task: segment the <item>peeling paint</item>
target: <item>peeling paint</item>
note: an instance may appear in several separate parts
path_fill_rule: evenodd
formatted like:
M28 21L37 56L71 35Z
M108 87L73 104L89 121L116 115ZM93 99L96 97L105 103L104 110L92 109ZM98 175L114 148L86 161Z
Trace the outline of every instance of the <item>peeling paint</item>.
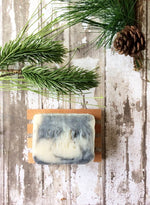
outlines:
M84 37L82 40L82 44L86 44L87 42L87 37Z
M27 162L28 161L28 157L29 149L28 150L27 146L25 146L22 153L23 155L22 160Z
M128 188L126 182L124 182L124 181L120 183L117 190L119 194L124 194L128 192Z
M20 167L20 197L23 203L25 197L24 194L25 187L24 184L24 169L22 164Z
M98 174L97 173L98 165L94 163L89 163L91 164L78 166L76 174L76 181L78 185L79 189L79 193L80 193L78 197L77 198L77 204L84 205L85 203L88 204L95 204L99 202L99 197L94 191L96 187L97 177L94 176Z
M92 58L88 56L88 57L77 59L73 59L72 62L75 66L80 66L78 67L84 68L90 70L94 69L98 66L99 62L99 59L97 58Z
M9 12L11 23L11 30L12 28L11 35L11 40L15 39L16 35L17 35L16 30L16 25L14 11L14 6L13 1L11 1L11 5L8 5L7 10L8 14Z
M29 6L30 4L29 9L29 13L28 11L29 15L29 19L31 17L37 7L37 6L40 2L40 0L28 0L29 2ZM35 24L34 22L34 26L33 24L32 27L29 28L28 33L29 34L30 34L35 31L38 27L38 20ZM35 16L32 20L33 23L37 17L36 14Z
M19 167L16 163L15 171L16 175L16 180L18 184L19 181Z
M10 198L11 202L15 203L13 202L15 202L16 205L23 205L24 203L24 188L25 190L24 183L24 172L23 165L20 166L16 165L16 173L17 185L21 185L20 186L19 188L21 189L17 189L16 188L14 183L14 187L15 188L11 187L10 194Z
M53 178L49 170L49 167L46 165L45 164L44 170L47 174L47 176L44 181L44 188L45 190L50 187L53 183Z
M140 112L143 110L143 106L141 106L141 102L139 101L138 101L136 103L136 109L139 113Z
M90 70L94 69L98 66L99 62L99 59L95 58L95 59L90 57L86 57L86 58L73 59L72 62L75 66L78 66L85 69ZM84 100L86 101L83 102L82 98L81 100L80 98L81 104L78 103L76 106L76 110L77 109L83 108L83 103L84 103L84 107L90 109L92 109L93 108L93 105L98 105L98 102L94 98L94 94L95 88L91 89L90 89L85 96ZM94 109L95 108L97 107L94 107Z
M86 30L90 27L89 26L87 23L82 23L83 29Z
M134 126L134 124L131 114L131 109L128 96L127 97L127 98L125 102L124 103L124 109L123 107L124 111L124 123L129 124L133 126Z
M91 34L87 24L81 24L82 29L80 33L78 29L78 39L73 35L74 30L70 29L65 32L62 37L67 47L72 48L72 44L76 46L76 42L81 43L86 43L85 49L79 51L72 62L75 65L83 67L89 70L99 65L105 66L106 59L106 68L102 68L105 76L106 92L106 122L105 126L106 156L104 168L103 172L100 171L100 164L96 163L91 163L87 165L57 166L40 166L36 164L32 165L27 163L28 155L28 150L26 146L26 135L17 134L22 131L19 121L10 120L14 115L13 108L17 108L19 119L23 119L27 108L33 109L38 108L66 108L74 107L77 108L91 108L99 103L93 97L98 95L103 88L91 89L92 94L86 95L78 101L81 103L77 106L72 103L61 102L56 99L48 99L29 92L24 94L25 100L19 93L11 92L3 98L7 101L4 119L8 122L5 125L4 135L9 139L4 138L4 142L3 187L3 204L33 205L38 204L46 205L49 204L61 205L59 204L72 205L101 205L106 203L114 205L143 205L145 199L145 204L150 204L150 191L149 187L150 181L150 158L145 159L143 153L146 152L147 156L150 156L150 151L149 147L150 141L149 135L150 131L149 121L150 122L149 112L150 108L150 95L147 95L147 111L145 108L143 102L143 97L146 94L143 86L147 86L147 93L150 93L150 85L141 79L146 71L138 72L133 71L133 59L119 54L113 54L111 50L107 49L105 59L105 54L100 54L101 51L92 49L85 54ZM17 8L21 9L22 4L14 8L14 3L19 4L19 0L3 1L0 0L1 10L0 14L5 22L3 26L3 37L5 41L16 36L17 24L20 20L17 15ZM28 3L26 17L31 16L40 0L23 0L24 3ZM15 125L19 124L16 135L6 129L11 124ZM29 32L31 33L38 25L38 22ZM50 10L45 10L45 16L47 16ZM146 128L147 134L145 131L144 123L147 123ZM101 188L105 189L104 197ZM148 113L145 118L145 110ZM4 10L6 15L1 14ZM1 44L5 42L0 39ZM101 174L105 180L103 182ZM25 119L23 124L26 126ZM145 151L145 143L147 147Z
M138 183L142 182L143 178L144 180L143 173L142 174L141 170L137 171L132 171L132 178L135 183Z
M3 30L2 22L3 24L2 19L2 0L0 0L0 46L2 46L2 37L3 33L2 28Z
M106 63L106 92L107 96L106 103L107 103L106 110L106 118L107 122L106 127L106 150L107 154L106 167L106 201L109 201L110 204L138 204L138 201L143 202L144 197L144 181L139 177L142 176L133 171L140 170L142 166L142 162L143 158L141 154L141 143L143 140L142 130L143 122L143 116L142 112L138 112L141 106L138 101L142 102L142 95L143 91L142 88L141 78L140 74L134 71L133 68L132 60L130 57L120 56L117 54L112 54L110 50L107 50Z

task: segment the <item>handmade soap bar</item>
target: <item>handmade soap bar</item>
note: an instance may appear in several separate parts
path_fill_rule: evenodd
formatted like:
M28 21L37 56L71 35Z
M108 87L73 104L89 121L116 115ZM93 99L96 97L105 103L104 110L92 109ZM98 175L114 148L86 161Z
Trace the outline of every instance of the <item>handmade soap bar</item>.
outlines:
M94 152L95 130L95 119L93 115L87 114L36 114L33 119L33 146L32 144L33 152L33 156L36 163L43 164L84 164L90 162L94 157Z

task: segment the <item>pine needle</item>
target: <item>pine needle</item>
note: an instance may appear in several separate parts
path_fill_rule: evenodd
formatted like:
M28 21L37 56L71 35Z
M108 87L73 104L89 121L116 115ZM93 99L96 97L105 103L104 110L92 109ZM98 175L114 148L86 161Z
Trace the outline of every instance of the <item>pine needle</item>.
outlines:
M50 69L47 67L29 66L27 66L22 69L22 74L25 79L30 83L36 86L41 89L45 88L52 93L62 94L67 95L70 93L77 94L81 93L82 91L86 91L90 89L90 88L97 87L99 83L99 77L95 70L89 71L73 66L69 67L64 67L57 69L56 68Z
M120 31L127 25L135 25L135 5L137 0L79 0L79 1L72 3L70 3L67 7L67 11L60 17L67 20L69 26L72 26L80 22L89 24L94 30L98 30L99 34L95 40L98 47L104 46L108 46L107 45L111 46L113 38L116 33Z
M62 63L64 58L67 51L60 42L56 41L52 41L51 39L47 38L37 38L33 35L30 35L23 40L21 41L17 39L8 43L7 42L1 50L0 59L0 65L1 69L3 69L11 65L13 65L17 62L22 62L22 63L26 62L33 63L38 63L51 62Z
M44 13L40 16L37 15L40 4L39 4L35 11L34 11L32 15L15 39L8 42L3 47L0 47L0 69L3 70L7 70L9 65L15 65L15 63L20 62L24 63L27 62L35 64L36 63L40 64L41 63L55 62L56 63L62 63L66 53L67 53L67 50L60 41L56 41L55 38L64 30L66 25L62 26L58 26L61 19L60 17L57 17L53 20L49 22L51 15L54 15L55 12L48 17L45 21L45 26L40 25L29 36L28 35L27 33L29 29L30 28L43 17ZM45 6L47 6L53 1L51 1ZM40 31L36 30L39 28L41 27Z
M54 40L68 25L57 27L60 21L62 20L61 17L57 17L52 21L47 23L47 18L46 21L46 25L38 31L37 27L29 36L27 35L28 29L32 27L35 23L39 21L43 14L39 17L37 16L38 8L37 8L31 17L27 22L21 31L17 36L16 39L12 40L5 44L3 48L0 46L0 66L2 73L0 76L0 80L4 82L0 87L0 89L7 90L14 90L31 91L42 95L49 96L49 94L67 95L71 93L74 94L80 94L84 91L87 92L90 88L97 87L99 83L99 77L95 70L89 71L83 69L78 67L70 66L70 61L63 67L58 69L56 68L43 66L44 63L63 63L64 58L67 51L61 42ZM11 65L14 65L19 62L23 63L27 62L26 66L17 70L7 68ZM36 19L33 18L37 15Z

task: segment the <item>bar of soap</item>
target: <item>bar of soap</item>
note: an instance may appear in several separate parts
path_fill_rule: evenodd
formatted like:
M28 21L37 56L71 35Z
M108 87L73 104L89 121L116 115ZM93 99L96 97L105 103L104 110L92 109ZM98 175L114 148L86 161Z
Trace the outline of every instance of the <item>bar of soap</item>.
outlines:
M90 162L94 157L94 152L95 130L95 119L93 115L87 114L36 114L33 119L33 142L32 149L34 161L39 164L84 164Z

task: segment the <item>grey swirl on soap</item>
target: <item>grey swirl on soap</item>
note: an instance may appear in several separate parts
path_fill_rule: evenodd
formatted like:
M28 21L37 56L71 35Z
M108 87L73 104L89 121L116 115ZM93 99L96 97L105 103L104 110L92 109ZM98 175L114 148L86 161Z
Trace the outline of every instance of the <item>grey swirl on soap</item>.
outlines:
M42 121L39 127L38 126L38 131L37 144L40 140L45 139L49 140L57 141L58 138L60 138L62 133L66 132L65 127L67 127L67 129L71 134L71 140L76 142L82 138L86 140L88 142L88 146L86 147L82 146L81 142L80 145L80 150L82 154L83 155L75 158L65 158L61 156L57 155L54 156L59 159L61 164L65 163L69 164L80 163L78 164L83 164L88 162L92 160L94 156L93 149L94 146L93 141L93 134L94 136L92 125L91 127L90 123L93 119L91 115L79 115L81 116L73 115L60 115L48 114L50 115L44 114L46 115L43 115ZM52 164L42 161L35 156L34 155L34 159L37 163L42 164Z

